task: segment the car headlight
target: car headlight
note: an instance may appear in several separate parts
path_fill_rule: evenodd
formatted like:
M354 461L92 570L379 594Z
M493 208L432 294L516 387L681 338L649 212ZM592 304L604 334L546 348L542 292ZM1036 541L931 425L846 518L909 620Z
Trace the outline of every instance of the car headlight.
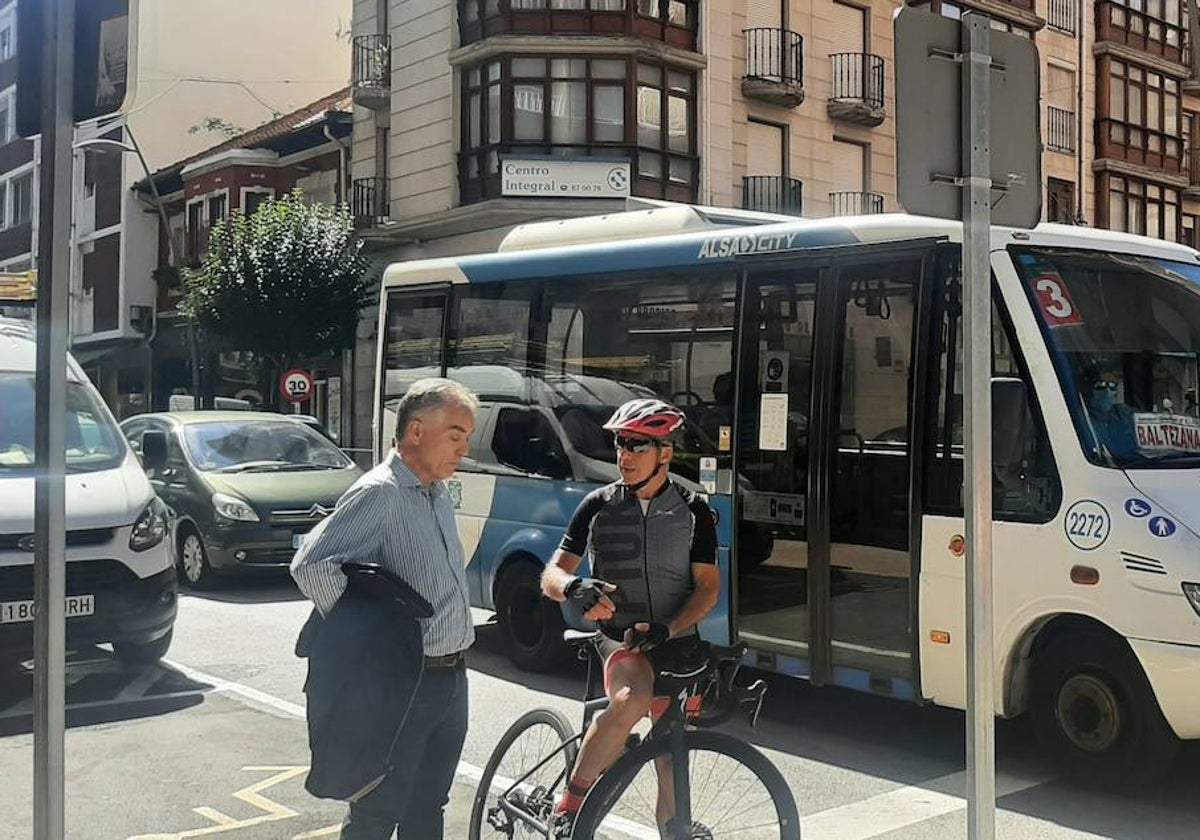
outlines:
M250 505L240 498L218 492L213 494L211 501L217 515L226 519L236 521L255 522L259 521L259 517Z
M1184 582L1182 588L1184 593L1191 605L1198 615L1200 615L1200 583L1194 583Z
M145 551L161 543L166 535L168 527L168 508L159 498L155 496L134 522L131 532L129 542L130 549L136 552Z

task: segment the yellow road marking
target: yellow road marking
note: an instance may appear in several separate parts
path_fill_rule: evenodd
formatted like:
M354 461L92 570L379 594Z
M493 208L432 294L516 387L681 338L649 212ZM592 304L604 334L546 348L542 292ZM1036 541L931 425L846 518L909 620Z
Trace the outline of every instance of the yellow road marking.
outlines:
M237 822L234 818L214 809L206 807L197 807L192 810L200 816L206 818L219 825L231 826Z
M205 806L192 809L198 814L218 824L210 826L171 833L139 835L128 840L187 840L191 838L206 837L287 819L298 816L297 812L264 796L263 791L308 772L308 766L248 766L240 769L249 772L273 772L273 775L233 793L233 797L265 813L243 820L235 820L219 811Z
M341 832L341 823L329 827L299 834L294 836L291 840L317 840L320 838L333 837Z

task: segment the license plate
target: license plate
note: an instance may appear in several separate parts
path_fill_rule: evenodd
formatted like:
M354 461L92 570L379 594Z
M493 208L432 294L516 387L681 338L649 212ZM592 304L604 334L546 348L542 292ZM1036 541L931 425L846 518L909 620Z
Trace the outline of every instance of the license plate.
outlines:
M307 535L305 534L296 533L292 535L292 549L299 549L303 544Z
M36 614L35 601L24 601L6 602L0 603L0 624L32 622ZM66 601L65 612L68 619L81 616L92 615L95 607L94 595L87 595L67 596Z

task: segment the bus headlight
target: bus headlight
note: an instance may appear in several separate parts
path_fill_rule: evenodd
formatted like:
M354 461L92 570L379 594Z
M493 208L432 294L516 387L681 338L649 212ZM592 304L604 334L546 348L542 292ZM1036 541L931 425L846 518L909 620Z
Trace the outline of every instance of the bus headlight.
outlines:
M130 534L129 546L132 551L139 552L149 549L161 543L166 535L168 520L168 510L166 506L158 497L154 497L135 521Z
M1183 591L1191 605L1198 615L1200 615L1200 583L1192 583L1184 582L1182 586Z

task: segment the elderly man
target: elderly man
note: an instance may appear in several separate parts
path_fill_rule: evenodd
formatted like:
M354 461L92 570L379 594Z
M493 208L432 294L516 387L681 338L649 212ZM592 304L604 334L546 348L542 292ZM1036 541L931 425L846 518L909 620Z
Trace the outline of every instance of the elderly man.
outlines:
M430 378L414 383L398 405L394 452L346 492L329 518L312 533L292 562L291 572L302 592L313 601L320 615L328 618L347 589L344 562L374 564L404 580L432 607L432 617L419 619L424 660L417 687L392 753L391 772L362 795L352 799L341 837L345 840L387 840L398 827L400 838L442 838L443 813L466 734L468 715L464 652L475 640L465 575L465 556L456 528L453 508L444 480L452 475L467 450L478 402L473 394L455 381ZM393 739L395 732L379 732L379 739ZM370 680L376 671L360 675L361 680ZM357 691L351 683L343 691Z

